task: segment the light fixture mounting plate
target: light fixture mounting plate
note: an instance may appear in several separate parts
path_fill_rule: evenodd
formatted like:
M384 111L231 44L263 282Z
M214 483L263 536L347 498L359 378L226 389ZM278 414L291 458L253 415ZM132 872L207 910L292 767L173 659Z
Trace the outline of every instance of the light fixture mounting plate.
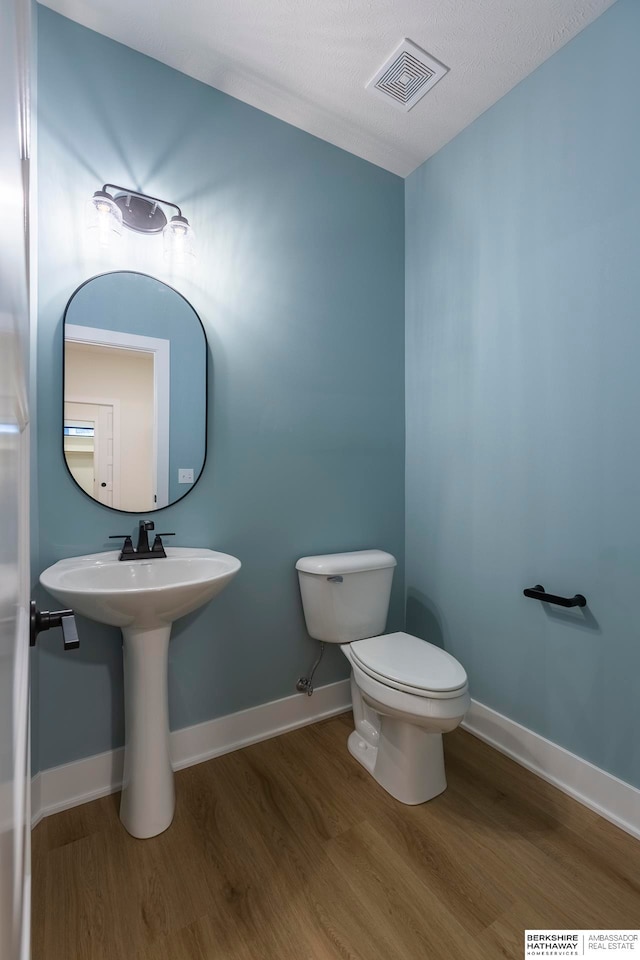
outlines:
M124 225L133 231L149 234L161 233L167 223L166 215L157 203L149 199L133 194L119 193L114 196L114 201L122 213Z

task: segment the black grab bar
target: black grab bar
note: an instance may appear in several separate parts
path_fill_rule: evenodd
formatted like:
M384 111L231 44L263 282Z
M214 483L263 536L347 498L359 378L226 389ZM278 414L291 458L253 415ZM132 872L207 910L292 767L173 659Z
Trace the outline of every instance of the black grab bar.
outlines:
M538 584L532 588L526 588L523 592L525 597L536 599L541 601L556 604L565 607L572 607L576 606L583 607L587 606L587 601L583 594L576 594L574 597L568 598L546 593L542 585Z

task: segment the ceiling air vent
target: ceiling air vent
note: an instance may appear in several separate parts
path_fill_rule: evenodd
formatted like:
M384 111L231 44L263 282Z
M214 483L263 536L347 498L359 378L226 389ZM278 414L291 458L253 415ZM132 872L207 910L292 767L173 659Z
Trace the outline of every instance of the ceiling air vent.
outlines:
M448 72L448 67L437 61L408 39L404 39L389 59L378 71L365 87L383 97L404 111L408 111Z

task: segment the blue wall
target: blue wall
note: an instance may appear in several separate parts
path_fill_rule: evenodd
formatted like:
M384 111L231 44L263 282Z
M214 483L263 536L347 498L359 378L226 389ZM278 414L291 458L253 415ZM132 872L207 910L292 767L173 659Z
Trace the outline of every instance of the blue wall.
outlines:
M637 599L640 576L640 114L638 110L640 7L635 0L620 1L416 172L406 181L407 628L450 649L469 670L472 696L633 784L640 786L640 650ZM559 594L585 593L590 604L585 612L546 607L522 596L522 588L539 583Z
M48 11L39 7L39 407L39 569L63 557L109 548L107 537L132 521L91 502L77 489L63 465L60 441L62 316L68 296L88 276L114 269L142 270L170 283L190 300L204 322L210 349L209 453L201 481L185 500L161 513L163 528L177 531L176 544L213 547L240 557L244 567L234 582L211 605L177 624L170 653L170 719L174 729L290 694L318 648L305 633L293 563L302 554L380 546L403 558L404 480L404 246L403 180ZM122 743L122 663L118 631L81 620L81 649L63 655L59 637L41 637L36 731L42 769ZM106 180L124 184L178 202L197 230L199 257L189 276L165 273L160 242L127 232L121 252L100 256L90 250L83 223L86 199ZM322 684L348 675L340 650L330 649L317 679ZM397 570L390 627L397 629L403 624L403 566Z
M150 277L128 272L116 272L97 277L80 288L74 296L66 315L66 323L163 339L170 341L170 356L169 503L175 502L188 492L189 487L178 483L178 470L182 467L194 469L194 480L199 477L204 461L206 437L206 403L207 348L202 326L190 305L173 290Z

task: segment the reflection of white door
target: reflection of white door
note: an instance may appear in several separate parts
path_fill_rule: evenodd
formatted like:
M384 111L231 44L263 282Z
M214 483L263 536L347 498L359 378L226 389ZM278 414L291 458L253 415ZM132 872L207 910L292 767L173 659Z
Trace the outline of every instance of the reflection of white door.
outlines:
M116 351L135 352L150 355L153 360L153 449L151 458L153 466L152 490L149 502L136 507L123 503L122 508L127 510L148 509L167 506L169 502L170 391L170 340L65 323L65 348L72 344L92 344Z
M92 426L93 433L92 442L84 446L73 438L65 436L65 458L72 474L82 488L101 503L116 508L120 508L120 470L119 405L117 400L87 402L79 400L65 400L64 411L65 426L82 423Z
M29 956L30 884L29 672L28 608L30 577L29 538L29 434L26 371L29 363L29 325L27 299L24 178L28 177L28 75L25 53L29 47L28 29L30 5L22 0L0 3L0 210L2 226L0 233L0 957L4 960L26 960Z

